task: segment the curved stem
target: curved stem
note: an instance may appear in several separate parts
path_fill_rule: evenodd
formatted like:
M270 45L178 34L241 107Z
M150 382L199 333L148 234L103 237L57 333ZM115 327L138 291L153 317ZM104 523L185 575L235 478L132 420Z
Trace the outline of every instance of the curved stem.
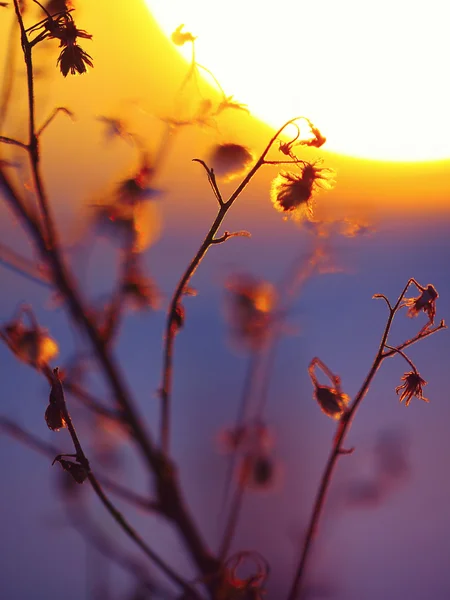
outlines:
M161 409L160 438L161 448L166 455L169 453L170 439L170 410L172 390L173 370L173 353L176 334L178 330L176 323L181 298L193 275L210 247L215 244L215 236L223 221L228 211L259 169L265 162L265 157L278 137L287 126L303 117L296 117L286 122L272 137L257 161L227 201L220 205L218 212L203 242L182 276L176 288L171 300L166 324L163 357L163 366L162 383L160 389L161 400L162 404Z
M89 461L83 449L67 407L62 384L59 377L58 369L51 370L47 368L46 373L52 384L52 394L54 399L61 411L70 434L76 453L76 460L86 471L87 478L99 499L116 522L121 528L136 544L162 571L168 577L180 586L183 590L197 598L199 597L191 586L183 579L155 552L151 549L115 506L105 493L102 487L97 479L91 471Z
M43 218L43 223L36 218L19 197L5 172L0 168L0 184L7 202L25 225L42 259L51 268L53 283L66 300L71 317L83 330L93 349L96 358L114 394L116 402L123 413L124 418L133 434L132 439L139 448L150 471L155 477L160 496L164 501L165 516L174 524L199 571L206 577L216 570L218 565L201 536L185 503L180 489L178 477L174 469L168 471L168 461L161 456L153 442L134 405L132 398L118 366L107 348L71 274L64 263L60 253L55 232L39 167L39 142L36 133L33 71L31 45L28 41L21 14L18 0L14 0L15 13L20 27L23 52L27 70L28 99L29 111L29 133L30 141L28 149L36 193Z
M326 466L322 475L321 482L314 503L298 566L288 595L286 600L296 600L301 587L302 580L318 526L337 461L340 455L348 454L342 448L347 434L350 429L357 410L365 396L381 364L385 357L384 350L392 324L393 319L412 280L411 278L406 285L394 306L390 311L378 350L371 368L353 402L349 409L340 420Z

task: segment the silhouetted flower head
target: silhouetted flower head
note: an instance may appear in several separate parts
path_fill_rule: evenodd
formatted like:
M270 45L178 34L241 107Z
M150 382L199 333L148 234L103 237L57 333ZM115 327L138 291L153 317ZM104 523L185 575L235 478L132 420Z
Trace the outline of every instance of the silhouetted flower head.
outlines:
M25 325L19 318L6 325L3 330L4 338L9 347L19 359L29 364L38 368L47 363L57 356L59 351L57 343L50 337L46 329L41 328L35 323L30 326Z
M92 57L84 51L81 47L76 44L74 44L64 48L61 52L57 62L64 77L70 72L72 75L77 73L81 74L87 72L87 66L93 67Z
M416 317L422 311L428 316L430 324L433 325L436 312L436 300L438 297L438 293L432 284L428 284L426 288L421 288L421 293L417 298L405 298L404 305L408 307L408 317Z
M138 170L137 173L119 183L117 191L117 201L122 204L133 206L145 201L152 199L161 194L161 191L153 188L149 185L153 177L154 171L152 167L145 164Z
M182 46L188 42L194 42L196 38L191 33L187 32L183 32L184 24L179 25L173 33L172 32L171 38L173 43L178 46Z
M60 47L66 47L75 45L77 41L77 38L92 39L92 35L83 30L77 28L70 14L66 13L60 19L49 19L45 27L49 30L49 39L60 39Z
M401 403L405 399L405 406L409 405L412 398L414 396L428 403L430 401L423 396L423 386L428 383L420 377L419 373L412 371L406 373L402 376L402 380L404 383L396 387L395 392L396 390L397 395L402 391L399 399Z
M305 217L310 220L313 218L313 208L312 199L315 192L320 188L324 188L328 189L332 186L332 182L329 177L331 170L318 167L311 163L305 163L301 169L301 173L287 172L283 171L273 180L271 188L271 199L276 209L288 216L299 218Z
M245 172L249 165L253 160L253 156L248 148L242 145L233 143L224 143L215 146L212 150L209 159L209 163L216 176L230 180L240 175Z
M66 427L66 423L64 419L63 415L58 405L54 403L50 403L47 407L45 414L45 419L48 427L53 431L59 431L59 429Z
M132 265L127 271L122 284L122 291L125 296L131 303L132 307L138 310L151 309L155 309L159 306L160 298L160 294L156 286L151 279L145 277L141 274L140 270L136 265Z
M246 275L234 275L228 279L227 286L229 291L228 298L228 309L232 330L237 340L253 350L265 343L269 333L276 301L276 296L274 288L270 283L258 280Z
M334 419L339 420L345 413L350 400L349 396L341 391L340 377L333 374L327 366L319 358L314 358L310 363L308 371L314 387L313 395L322 411L328 416ZM323 385L319 384L315 371L316 367L321 369L330 380L332 384L331 386Z
M340 419L349 402L349 397L336 388L322 385L316 384L314 390L314 396L322 411L329 416L335 419Z
M66 421L63 410L65 405L63 389L61 382L61 377L59 369L55 368L53 371L53 375L51 388L49 396L49 404L45 413L45 419L50 430L57 431L62 428L66 427Z

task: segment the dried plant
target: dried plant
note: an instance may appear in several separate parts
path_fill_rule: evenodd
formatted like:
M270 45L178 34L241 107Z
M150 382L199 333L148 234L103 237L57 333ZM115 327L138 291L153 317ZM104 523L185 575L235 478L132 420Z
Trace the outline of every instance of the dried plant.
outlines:
M34 264L2 244L0 258L7 266L50 287L87 345L83 353L63 368L51 367L58 354L58 343L40 323L31 308L23 305L12 319L5 319L0 338L16 357L45 377L51 390L41 421L54 433L66 428L73 444L69 453L43 441L38 432L31 432L6 417L0 417L0 430L41 453L62 472L61 495L73 525L110 560L119 564L135 576L134 597L211 598L215 600L263 599L270 572L269 564L258 552L246 549L230 552L247 491L270 489L278 479L274 439L266 412L269 383L279 338L289 331L289 314L301 288L311 275L329 270L325 231L334 224L317 218L313 201L334 184L332 168L297 156L305 147L321 148L326 140L315 124L303 116L293 118L278 129L259 154L232 140L213 147L208 159L193 158L204 170L218 210L197 251L187 265L170 299L165 326L161 383L158 391L160 418L157 437L150 432L112 350L128 310L155 310L163 301L156 282L147 274L142 259L148 243L143 228L143 208L161 193L154 182L175 131L186 126L214 127L219 116L228 109L248 112L246 107L227 95L210 71L195 61L196 36L179 26L171 38L176 45L192 44L192 61L179 94L204 71L214 80L221 99L203 98L190 116L164 116L165 131L157 154L152 160L144 141L131 132L120 117L96 117L105 125L107 138L123 138L139 155L139 165L129 176L119 181L104 203L90 205L93 235L111 238L120 246L120 267L112 292L99 309L88 300L67 258L41 169L41 135L60 112L72 117L70 109L58 106L40 126L36 118L34 51L44 40L60 46L57 66L63 76L84 74L95 65L95 39L75 24L75 14L70 2L2 3L2 11L13 10L19 30L26 75L28 136L26 140L0 135L0 146L11 146L26 156L31 174L31 199L14 173L15 163L6 156L0 163L0 192L5 203L27 233L36 259ZM235 425L223 429L221 440L229 459L221 509L223 533L216 552L210 548L185 500L178 469L171 455L175 343L189 317L185 307L186 297L196 295L190 281L210 250L234 237L251 235L246 231L220 232L226 217L259 170L267 166L282 166L267 193L277 211L304 223L314 237L315 251L305 260L296 260L283 285L277 287L242 271L227 278L227 313L233 343L249 356L247 373ZM336 421L336 430L301 548L299 561L291 580L287 600L308 597L305 572L338 459L355 451L344 446L357 412L384 360L395 356L409 364L395 391L407 407L414 397L429 402L423 395L424 380L405 350L446 327L443 319L435 326L438 294L432 283L425 286L410 278L394 304L383 293L373 296L387 303L387 321L372 364L353 400L343 390L341 379L317 356L309 364L313 398L324 414ZM162 557L111 500L111 495L165 521L174 529L198 576L185 579ZM88 455L111 453L115 444L123 443L136 447L153 483L154 497L142 495L105 473L94 474ZM89 486L118 526L172 585L176 592L160 590L144 566L99 532L79 491ZM85 436L78 433L72 402L88 408L108 442L96 437L96 446L88 452ZM394 318L401 318L405 307L410 318L425 314L428 322L413 336L396 345L389 341ZM100 372L109 387L109 403L95 396L86 381L93 372ZM395 463L384 460L379 476L384 483L405 470L401 456ZM239 182L229 196L224 195L221 179ZM349 218L344 223L352 236L358 229ZM282 137L289 125L297 133L291 140ZM93 58L77 42L90 42ZM411 285L417 288L419 296L406 298ZM40 17L34 21L31 6L40 8ZM3 94L2 116L11 94ZM373 485L364 497L378 497ZM12 84L9 75L5 80L6 89ZM352 500L363 495L359 487ZM307 135L300 134L306 124Z

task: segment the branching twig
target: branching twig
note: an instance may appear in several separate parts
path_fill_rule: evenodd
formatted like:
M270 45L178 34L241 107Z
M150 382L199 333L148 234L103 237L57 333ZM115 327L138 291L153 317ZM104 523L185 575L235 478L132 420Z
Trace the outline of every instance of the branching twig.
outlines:
M263 152L237 188L231 195L228 200L220 204L218 212L203 242L181 278L172 297L168 313L165 331L163 358L163 364L162 383L160 388L161 402L161 413L160 436L162 450L167 454L170 446L170 418L173 371L173 357L175 338L178 329L176 323L178 318L181 298L192 277L209 249L214 244L215 236L229 210L260 168L265 162L265 158L274 143L286 127L303 117L295 117L284 124L272 137Z
M52 460L56 455L60 455L60 449L56 446L42 440L10 419L0 415L0 429L12 437L36 451ZM114 481L107 476L98 476L98 480L102 486L130 504L143 510L154 512L160 510L159 504L152 500L148 499L134 491Z
M48 376L52 381L52 394L54 399L61 411L63 416L73 443L76 454L76 460L86 471L88 479L94 491L104 506L116 522L121 528L137 545L161 570L170 579L179 585L182 589L195 597L196 591L183 579L155 552L151 549L137 532L117 509L105 493L99 482L90 469L89 461L83 450L65 401L63 387L58 374L58 369L54 369L51 374L46 370Z
M409 286L414 280L410 279L403 290L394 306L389 310L389 314L379 347L372 366L352 404L342 417L338 425L332 448L322 476L320 485L315 499L298 566L288 595L286 600L296 600L301 587L302 580L314 537L318 526L337 461L340 456L348 453L342 451L344 441L351 427L356 411L367 393L371 383L383 361L386 357L396 353L396 350L384 351L395 314L401 306L402 301ZM441 325L433 330L433 333L445 327L442 322ZM417 340L427 336L423 333Z

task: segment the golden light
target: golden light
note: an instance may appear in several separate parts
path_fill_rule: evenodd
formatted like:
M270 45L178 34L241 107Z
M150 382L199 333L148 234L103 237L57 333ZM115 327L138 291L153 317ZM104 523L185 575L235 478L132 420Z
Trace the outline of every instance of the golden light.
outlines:
M447 0L430 0L426 3L415 0L379 0L372 2L357 0L324 0L320 2L241 0L214 2L207 0L146 0L150 10L168 37L181 24L196 36L196 59L213 72L226 92L240 102L247 104L254 115L276 127L289 118L300 114L309 117L327 137L327 149L353 156L399 161L435 160L450 157L450 91L447 62L450 56L450 39L446 15ZM190 43L179 49L188 61L191 57Z

